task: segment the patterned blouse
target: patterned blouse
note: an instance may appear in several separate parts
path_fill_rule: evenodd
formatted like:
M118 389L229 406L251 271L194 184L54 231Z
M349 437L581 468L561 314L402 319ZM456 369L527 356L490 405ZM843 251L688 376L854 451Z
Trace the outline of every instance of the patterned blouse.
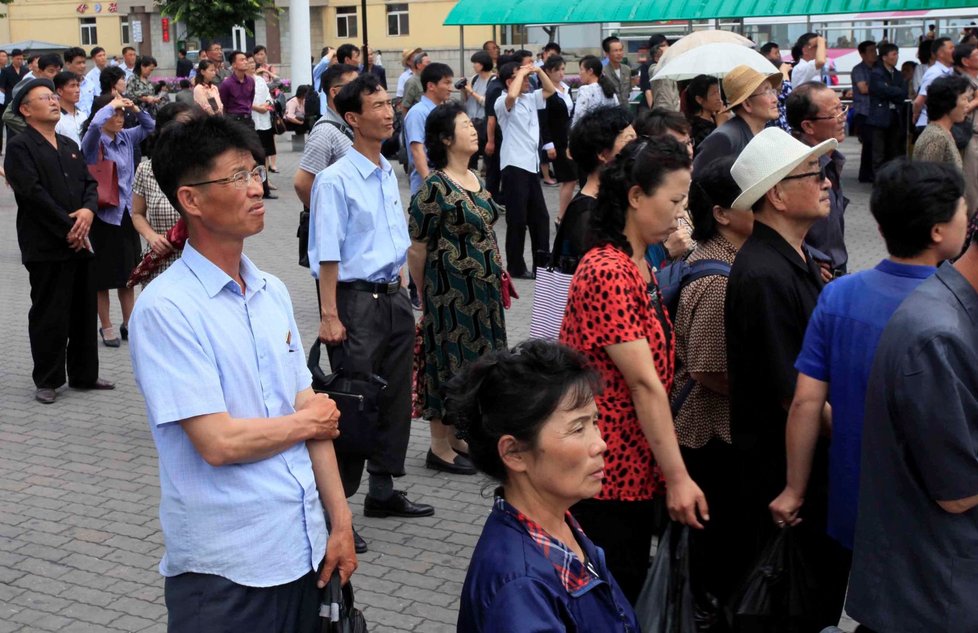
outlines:
M142 196L145 200L147 220L154 231L164 236L176 223L180 217L178 213L172 206L160 188L153 174L151 161L143 161L137 169L133 186L133 194ZM181 256L181 252L177 251L167 256L153 272L142 282L144 286L164 271ZM147 246L139 258L141 259L152 250Z
M724 309L727 283L727 278L721 275L712 275L691 282L682 290L675 319L677 370L675 383L671 393L673 398L680 394L689 378L689 372L704 373L727 373ZM680 446L699 449L714 437L731 444L729 398L700 384L695 384L674 420ZM725 238L718 234L694 250L687 261L691 263L702 259L716 259L732 265L737 251Z
M127 84L126 96L135 103L140 108L148 112L155 117L158 108L157 104L144 103L141 99L147 96L155 96L155 87L151 81L139 77L138 74L134 74Z
M612 345L644 339L648 342L658 377L667 391L672 387L675 357L671 322L662 302L654 276L652 284L645 284L639 269L628 255L608 244L592 249L583 257L573 277L560 334L560 342L582 353L600 376L604 389L594 397L598 410L598 425L607 444L604 486L595 499L629 501L650 499L663 492L662 474L655 462L651 449L641 429L631 394L622 374L604 348Z

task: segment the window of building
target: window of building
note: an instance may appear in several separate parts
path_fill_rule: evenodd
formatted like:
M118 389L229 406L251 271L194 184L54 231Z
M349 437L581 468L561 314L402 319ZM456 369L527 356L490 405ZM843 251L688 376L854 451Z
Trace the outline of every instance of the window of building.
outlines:
M129 17L124 17L120 19L121 37L121 42L124 44L131 44L130 26Z
M92 46L97 45L97 33L96 18L92 17L80 18L81 40L82 46Z
M408 4L403 3L391 4L387 5L388 36L400 36L409 34L409 25Z
M355 38L358 36L357 7L337 7L336 11L337 13L337 38Z

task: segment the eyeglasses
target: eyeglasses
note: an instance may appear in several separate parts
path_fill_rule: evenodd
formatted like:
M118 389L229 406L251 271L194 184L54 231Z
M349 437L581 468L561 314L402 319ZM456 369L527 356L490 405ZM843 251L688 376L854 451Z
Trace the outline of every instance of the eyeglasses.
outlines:
M258 166L249 172L244 170L236 172L229 177L194 183L188 183L182 186L199 186L211 184L232 184L238 190L246 189L250 184L253 178L264 184L267 178L267 172L264 166Z
M28 100L25 100L25 102L34 101L34 100L51 102L58 102L62 99L60 96L54 93L49 93L37 96Z
M773 97L778 95L778 91L770 87L758 93L751 94L748 98L761 97L761 96L768 97Z
M808 172L790 176L786 176L782 178L782 181L801 179L812 177L816 177L819 183L823 182L826 177L826 172L824 167L821 167L818 171Z
M849 110L849 105L845 104L841 104L839 112L833 115L823 116L809 117L804 120L834 120L843 119L846 115Z

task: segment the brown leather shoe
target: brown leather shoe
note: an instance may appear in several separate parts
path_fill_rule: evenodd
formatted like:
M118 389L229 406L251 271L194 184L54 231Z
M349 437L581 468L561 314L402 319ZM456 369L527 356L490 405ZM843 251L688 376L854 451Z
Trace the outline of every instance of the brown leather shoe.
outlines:
M111 390L115 389L115 384L99 378L94 383L88 384L84 384L68 383L70 388L80 390Z
M35 400L43 404L53 404L56 400L56 390L53 388L37 388L35 394Z

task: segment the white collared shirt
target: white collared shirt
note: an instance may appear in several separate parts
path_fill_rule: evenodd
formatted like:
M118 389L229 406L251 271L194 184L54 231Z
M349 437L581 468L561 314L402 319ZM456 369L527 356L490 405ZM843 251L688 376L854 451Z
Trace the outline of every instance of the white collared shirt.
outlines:
M88 119L88 114L80 109L76 106L74 114L69 114L62 110L60 119L55 128L56 133L69 137L81 147L81 130L83 123Z
M539 169L539 151L540 131L537 110L537 97L532 93L523 93L514 103L511 109L506 109L506 95L505 91L496 101L494 108L503 134L503 138L500 151L500 169L513 166L535 174Z

